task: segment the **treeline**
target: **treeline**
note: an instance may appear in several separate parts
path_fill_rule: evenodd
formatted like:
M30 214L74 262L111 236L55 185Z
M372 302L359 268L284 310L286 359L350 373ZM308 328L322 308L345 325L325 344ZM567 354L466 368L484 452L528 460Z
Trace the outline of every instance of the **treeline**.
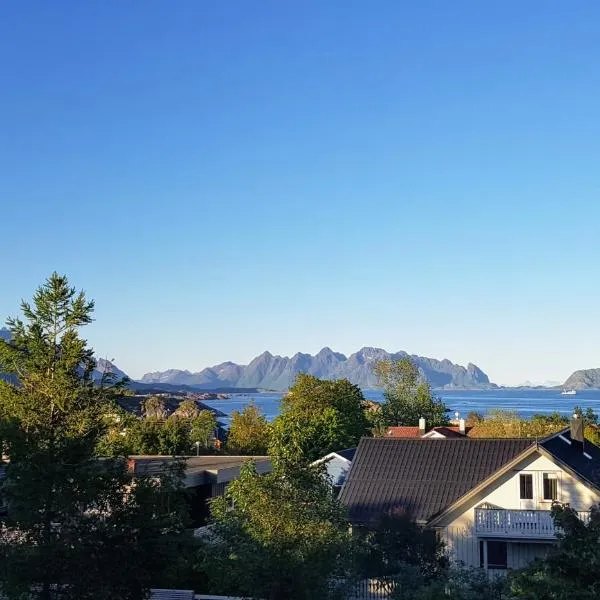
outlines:
M55 273L36 292L32 303L22 303L23 319L8 319L11 342L0 341L0 371L15 376L0 383L0 443L4 475L0 490L10 509L0 516L0 596L12 600L145 600L150 587L169 587L268 600L330 600L351 597L355 585L366 580L378 580L395 600L560 600L597 598L600 587L600 511L593 509L588 524L583 524L569 508L554 507L553 516L565 534L547 557L501 581L488 581L485 572L454 569L434 532L420 527L405 514L389 515L373 527L351 533L345 508L334 495L323 467L310 464L331 450L354 446L363 435L375 435L389 425L414 425L422 415L433 425L446 423L446 411L410 362L380 365L386 396L380 409L365 401L360 389L346 381L327 381L301 374L282 402L281 414L271 425L253 405L232 417L228 451L271 454L273 471L260 476L252 462L245 463L240 475L211 506L211 526L205 538L193 539L188 530L182 466L175 461L171 472L133 475L127 467L128 448L178 455L209 436L215 415L184 401L172 415L167 415L159 397L146 400L141 419L116 410L115 400L124 392L117 381L98 386L93 380L94 358L79 330L91 322L94 305ZM110 445L100 460L97 455L102 444Z
M562 430L569 425L569 417L557 412L549 414L535 414L526 420L515 412L496 409L490 409L485 415L477 412L472 412L467 415L466 424L469 429L469 437L493 438L529 438L540 439ZM600 439L598 424L598 416L590 407L584 411L579 407L575 407L573 413L578 414L584 421L586 438L596 444Z
M140 418L123 409L115 402L107 410L104 416L106 430L98 445L97 451L100 456L111 456L137 454L172 455L189 455L197 453L213 453L218 446L216 417L212 411L199 409L194 400L183 400L173 413L169 415L165 400L157 396L151 396L142 402Z

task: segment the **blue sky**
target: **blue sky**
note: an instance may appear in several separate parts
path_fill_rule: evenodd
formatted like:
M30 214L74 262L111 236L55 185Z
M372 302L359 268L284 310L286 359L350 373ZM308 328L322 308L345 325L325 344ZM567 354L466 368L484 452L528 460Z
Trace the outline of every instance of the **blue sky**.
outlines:
M599 367L600 83L600 3L540 0L499 2L205 1L12 2L0 6L0 245L2 264L0 315L16 314L18 306L53 269L66 274L97 301L96 323L86 332L99 355L112 358L132 376L171 367L197 369L226 360L244 362L266 349L274 353L314 352L326 345L348 354L366 345L477 364L499 383L565 378L574 368Z

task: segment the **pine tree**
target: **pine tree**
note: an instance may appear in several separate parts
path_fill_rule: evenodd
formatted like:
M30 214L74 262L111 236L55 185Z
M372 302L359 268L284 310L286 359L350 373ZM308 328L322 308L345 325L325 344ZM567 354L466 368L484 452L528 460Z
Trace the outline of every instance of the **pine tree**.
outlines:
M94 304L68 284L67 278L54 273L36 292L32 303L22 302L23 319L9 319L7 323L12 336L9 342L0 341L0 370L10 377L0 383L0 422L8 461L3 491L8 501L8 514L0 525L0 590L9 598L37 598L41 600L112 599L136 600L143 598L167 556L172 538L182 529L182 521L176 500L181 472L169 473L154 479L139 477L134 480L127 471L125 458L97 459L95 452L105 428L104 414L116 389L113 381L94 382L94 353L79 335L79 329L91 322Z

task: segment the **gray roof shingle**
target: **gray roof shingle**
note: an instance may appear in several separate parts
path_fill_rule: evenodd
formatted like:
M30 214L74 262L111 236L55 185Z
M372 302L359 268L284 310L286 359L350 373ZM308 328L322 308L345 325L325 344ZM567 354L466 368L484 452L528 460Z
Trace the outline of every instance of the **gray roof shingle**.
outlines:
M571 443L571 435L569 430L565 430L559 434L541 442L541 446L549 452L557 459L569 467L588 481L600 489L600 449L586 439L583 449L583 451Z
M340 496L341 501L348 506L351 521L356 524L372 522L392 510L401 508L408 511L415 520L427 521L446 508L531 446L533 442L527 439L463 439L421 439L363 438L358 446L349 475Z
M350 448L338 451L335 453L350 461L352 461L356 452L356 447L354 448Z

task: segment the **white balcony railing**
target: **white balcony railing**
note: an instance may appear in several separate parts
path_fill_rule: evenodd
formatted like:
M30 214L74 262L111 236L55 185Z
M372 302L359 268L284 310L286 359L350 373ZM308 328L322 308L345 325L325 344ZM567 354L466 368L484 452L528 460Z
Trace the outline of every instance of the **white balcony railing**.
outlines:
M554 539L559 529L555 526L550 511L540 510L517 510L482 508L475 508L475 530L477 535L491 537L510 537L536 539ZM590 517L588 512L578 512L578 516L585 522Z

